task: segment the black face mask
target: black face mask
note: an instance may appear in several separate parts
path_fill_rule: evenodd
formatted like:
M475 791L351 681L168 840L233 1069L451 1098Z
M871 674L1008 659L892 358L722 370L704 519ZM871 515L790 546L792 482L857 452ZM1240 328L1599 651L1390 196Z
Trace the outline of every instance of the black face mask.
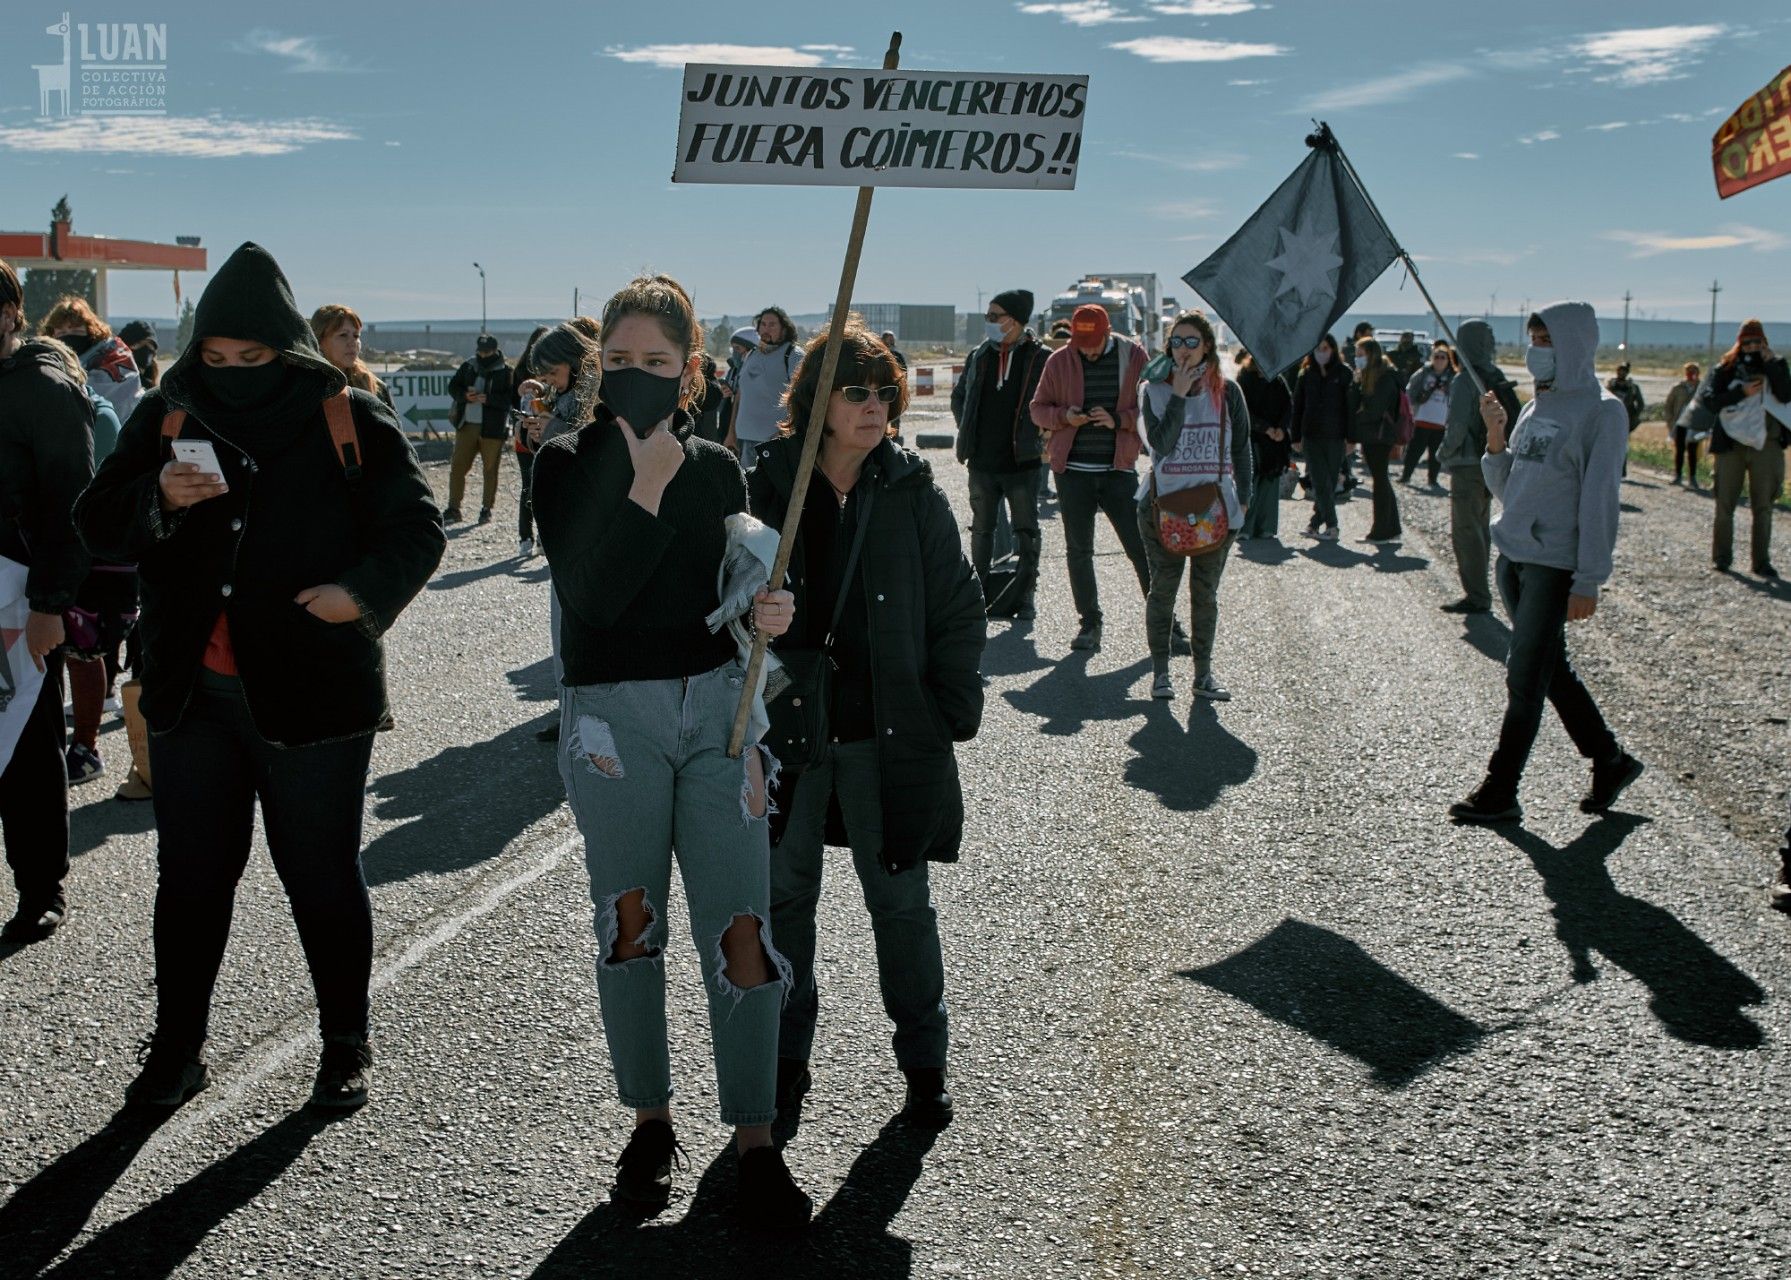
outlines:
M68 335L60 340L78 355L84 355L94 347L97 339L91 335L83 332Z
M601 378L599 399L631 427L639 438L645 439L661 421L667 418L677 409L680 395L680 378L665 377L637 367L624 367L604 371Z
M225 408L231 410L244 410L266 405L278 397L286 382L289 369L277 358L258 365L199 366L200 377L209 393Z

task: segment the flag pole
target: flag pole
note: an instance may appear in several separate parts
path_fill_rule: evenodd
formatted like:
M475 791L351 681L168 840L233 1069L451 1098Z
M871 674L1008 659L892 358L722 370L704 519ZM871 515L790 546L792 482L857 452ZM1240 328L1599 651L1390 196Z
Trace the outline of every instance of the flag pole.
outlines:
M817 459L840 352L841 341L868 222L874 187L860 186L814 401L810 412L794 482L780 536L779 547L768 582L774 589L784 582L801 523L806 494ZM740 758L745 748L745 737L769 638L763 631L756 631L728 746L729 757ZM901 32L893 32L881 69L891 71L898 68Z
M1395 246L1399 256L1452 347L1459 353L1460 348L1454 333L1427 289L1415 264L1380 212L1368 190L1327 123L1320 121L1317 132L1308 138L1308 145L1333 150L1343 168L1374 216ZM1470 361L1464 359L1459 362L1480 395L1485 396L1487 389Z

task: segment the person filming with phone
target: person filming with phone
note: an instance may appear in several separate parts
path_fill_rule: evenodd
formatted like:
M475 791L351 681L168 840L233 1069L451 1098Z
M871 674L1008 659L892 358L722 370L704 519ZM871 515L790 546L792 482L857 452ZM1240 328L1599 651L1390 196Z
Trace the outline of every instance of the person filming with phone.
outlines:
M159 855L153 929L158 1013L126 1100L147 1107L175 1107L209 1084L204 1055L211 999L230 931L235 889L249 858L257 804L275 869L288 897L316 992L323 1047L311 1105L342 1110L364 1103L373 1070L368 1011L374 925L361 859L362 818L373 734L391 725L380 638L424 585L442 557L446 537L427 481L395 415L370 392L347 389L344 373L323 356L278 264L264 248L247 242L215 274L197 305L192 340L155 390L142 400L76 508L76 526L93 555L140 566L143 710L149 729Z

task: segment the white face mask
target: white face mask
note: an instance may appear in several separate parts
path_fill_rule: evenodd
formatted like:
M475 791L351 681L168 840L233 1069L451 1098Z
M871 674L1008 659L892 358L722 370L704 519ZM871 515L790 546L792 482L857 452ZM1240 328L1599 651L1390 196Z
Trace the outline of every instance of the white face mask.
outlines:
M1536 383L1552 383L1556 375L1556 357L1553 347L1541 347L1532 345L1526 349L1525 358L1526 367Z
M1331 353L1329 349L1320 348L1314 351L1313 356L1316 363L1320 366L1326 366L1330 361L1331 357Z
M985 326L985 334L987 339L998 344L1003 343L1006 339L1005 331L1002 325L996 322L988 322Z
M1354 366L1358 371L1366 369L1368 361L1365 356L1359 355L1354 358Z

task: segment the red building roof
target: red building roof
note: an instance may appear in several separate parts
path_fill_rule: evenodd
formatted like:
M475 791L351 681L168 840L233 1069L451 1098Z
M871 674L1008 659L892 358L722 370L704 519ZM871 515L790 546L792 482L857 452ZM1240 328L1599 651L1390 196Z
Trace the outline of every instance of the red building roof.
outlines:
M55 223L49 233L0 231L0 256L16 268L90 268L206 271L208 257L203 247L73 234L69 223Z

